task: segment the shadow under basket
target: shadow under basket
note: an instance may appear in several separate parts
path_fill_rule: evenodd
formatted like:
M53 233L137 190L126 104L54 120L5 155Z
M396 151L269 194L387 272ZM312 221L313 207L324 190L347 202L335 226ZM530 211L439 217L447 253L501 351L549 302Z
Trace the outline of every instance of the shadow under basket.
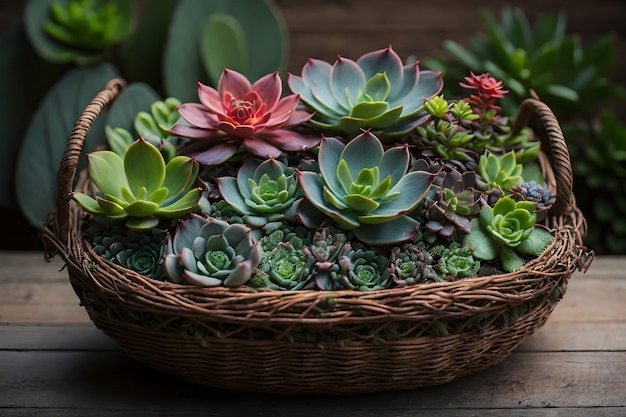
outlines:
M76 124L66 148L57 176L57 204L41 234L50 257L59 254L65 259L71 284L94 324L116 342L133 358L154 368L192 382L216 387L282 395L362 393L408 389L445 383L495 365L502 361L528 336L544 323L565 291L568 280L576 269L585 271L594 256L582 244L586 225L572 195L572 173L568 150L554 115L544 103L530 98L522 104L514 130L538 121L535 133L541 139L545 178L557 191L557 199L544 223L556 238L541 255L513 273L477 277L451 282L430 283L366 292L349 290L331 291L280 291L217 287L206 288L154 280L113 264L94 253L81 230L89 216L70 198L84 139L93 122L124 86L124 81L111 80L86 108Z

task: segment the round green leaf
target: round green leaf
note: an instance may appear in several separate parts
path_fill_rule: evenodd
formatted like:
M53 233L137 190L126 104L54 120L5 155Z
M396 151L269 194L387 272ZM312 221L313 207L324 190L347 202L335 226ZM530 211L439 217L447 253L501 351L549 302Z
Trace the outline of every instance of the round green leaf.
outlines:
M54 86L46 96L32 119L22 143L22 147L18 156L16 174L16 195L18 204L28 221L37 228L41 227L45 221L49 212L55 207L56 175L68 139L76 121L90 101L103 89L107 82L119 75L111 65L103 64L93 67L76 69L69 72ZM99 117L87 136L84 151L89 152L104 140L104 124Z
M247 46L247 62L251 64L243 74L253 82L265 75L281 69L285 63L286 47L286 32L284 23L279 11L271 1L263 0L240 2L225 0L180 0L172 19L164 52L163 63L164 86L167 96L177 97L183 102L197 102L197 81L210 85L216 85L218 80L210 78L203 66L201 54L201 37L209 16L214 13L221 13L229 15L236 19L244 30L244 35Z
M222 13L215 13L210 15L202 32L201 45L201 55L204 66L211 80L219 80L224 68L228 68L241 73L248 72L247 51L247 46L243 29L238 21L232 16Z

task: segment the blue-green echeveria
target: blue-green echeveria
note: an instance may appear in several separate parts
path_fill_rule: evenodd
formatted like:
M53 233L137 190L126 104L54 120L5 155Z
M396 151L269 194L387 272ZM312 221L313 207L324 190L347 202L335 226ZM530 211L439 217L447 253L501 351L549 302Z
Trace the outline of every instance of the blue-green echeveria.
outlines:
M536 256L540 255L554 239L553 235L543 228L535 224L536 220L535 208L537 203L526 201L515 202L512 198L507 196L498 200L494 207L486 206L481 209L479 216L471 221L471 232L464 237L463 244L471 249L474 257L485 260L500 258L504 271L511 272L524 266L524 261L520 254Z
M218 178L217 182L221 196L234 210L243 215L243 220L248 224L254 227L260 227L269 222L278 221L295 216L296 202L299 196L297 178L295 170L274 159L260 160L256 158L248 157L237 172L237 177L224 177Z
M362 129L370 129L381 139L400 136L412 130L419 124L422 114L424 100L437 94L442 90L443 81L440 73L432 71L420 71L418 61L405 66L400 58L390 46L361 56L356 62L340 56L333 65L319 59L309 59L303 68L301 76L290 74L288 80L289 87L294 92L299 94L302 102L315 112L310 122L315 126L326 132L341 134L351 138Z
M260 245L252 240L251 229L241 224L230 224L214 218L206 218L193 214L190 219L182 222L178 227L173 238L168 239L163 267L170 280L177 283L187 282L201 286L217 286L221 285L231 287L242 285L246 283L261 260L262 252Z
M123 158L111 151L96 151L88 155L88 167L90 178L98 190L95 198L79 192L73 193L73 198L88 212L98 215L102 215L115 220L125 220L128 229L142 231L149 230L157 226L160 218L175 219L185 216L194 210L201 196L201 187L192 188L196 182L199 166L193 159L185 156L177 156L166 164L161 154L157 148L140 138L128 147Z
M435 175L424 171L412 171L407 174L410 158L409 149L405 146L394 147L385 151L379 139L367 130L352 140L347 145L335 138L323 138L319 150L318 161L320 172L299 171L300 185L308 201L320 211L337 222L339 226L345 230L352 230L355 236L363 242L373 245L396 243L410 239L418 231L418 222L407 215L419 205L434 180Z

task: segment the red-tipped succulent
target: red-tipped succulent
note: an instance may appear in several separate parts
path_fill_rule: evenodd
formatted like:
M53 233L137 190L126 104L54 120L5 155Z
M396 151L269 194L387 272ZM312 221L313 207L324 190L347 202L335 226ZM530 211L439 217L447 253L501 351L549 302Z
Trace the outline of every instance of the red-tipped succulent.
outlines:
M185 103L178 108L179 113L187 123L178 123L171 129L171 133L188 138L193 139L183 152L193 156L200 163L206 165L217 165L225 162L239 152L246 151L263 158L276 158L284 151L294 152L307 150L317 145L321 138L307 136L290 129L309 120L312 114L296 109L299 102L299 95L293 94L281 98L282 84L278 73L274 72L261 78L253 84L243 75L233 70L224 69L217 90L198 82L198 94L200 103Z

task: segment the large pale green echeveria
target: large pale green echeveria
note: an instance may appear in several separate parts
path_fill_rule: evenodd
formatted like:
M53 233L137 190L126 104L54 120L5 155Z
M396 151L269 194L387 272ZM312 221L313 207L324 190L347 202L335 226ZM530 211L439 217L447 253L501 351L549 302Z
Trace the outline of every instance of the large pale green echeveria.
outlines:
M511 272L520 268L524 265L524 260L519 254L536 256L540 255L554 239L553 235L545 229L535 225L536 219L535 209L537 203L526 201L515 202L511 197L500 198L493 208L486 206L481 209L479 217L472 220L470 226L472 231L464 237L463 245L470 248L474 257L485 260L500 258L504 271Z
M301 77L289 73L288 83L291 90L299 94L302 102L315 111L311 123L326 132L337 133L352 137L362 129L369 129L381 139L400 136L414 129L420 123L424 101L440 92L443 86L443 81L440 73L432 71L420 71L418 62L403 66L402 59L389 47L365 54L355 61L340 56L332 66L324 61L310 58L303 68Z
M299 172L300 185L306 197L317 209L337 222L339 226L345 230L352 230L355 236L363 242L375 245L401 242L409 239L417 232L418 222L407 215L419 205L434 180L434 175L424 171L414 171L407 173L410 159L409 149L405 146L394 147L385 151L379 139L367 130L352 140L347 145L335 138L322 138L318 158L320 173L304 171Z
M177 229L173 239L168 239L163 267L169 278L176 283L188 282L200 286L217 286L221 285L232 287L245 284L250 278L254 270L260 263L262 252L259 242L253 242L250 228L241 224L230 224L214 218L204 218L197 215L192 215L191 219L181 222Z
M237 177L220 177L217 182L221 196L234 210L243 215L243 220L248 224L254 227L260 227L269 222L278 221L295 216L296 201L299 196L297 178L295 170L274 159L262 161L256 158L247 158L237 172Z
M87 212L115 219L126 219L126 225L129 229L138 231L149 230L157 226L160 218L175 219L187 215L196 207L201 196L201 187L192 188L196 181L200 165L191 158L184 156L175 157L166 164L158 149L141 138L127 148L124 158L111 151L97 151L88 155L90 178L98 190L94 198L82 193L73 193L73 197Z

